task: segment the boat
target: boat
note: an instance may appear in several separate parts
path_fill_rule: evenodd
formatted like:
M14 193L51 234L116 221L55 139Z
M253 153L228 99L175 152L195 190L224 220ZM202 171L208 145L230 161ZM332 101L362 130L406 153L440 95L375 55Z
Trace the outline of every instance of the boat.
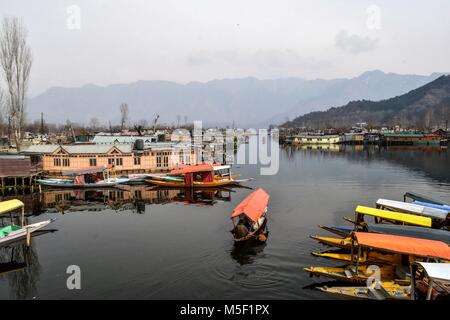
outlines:
M397 212L393 211L383 210L359 205L355 210L355 219L344 217L344 220L348 221L357 225L363 225L367 222L364 221L364 216L370 216L374 217L375 223L389 223L405 225L413 225L425 227L432 227L432 219L429 217L420 216L411 214Z
M423 216L428 217L441 221L445 221L448 215L448 211L443 210L426 206L420 205L414 203L410 203L404 202L385 199L378 199L376 202L376 207L379 209L388 210L405 213Z
M322 244L333 247L344 249L350 249L352 244L352 239L349 237L344 238L328 237L319 236L315 235L316 236L310 236L310 238L317 241Z
M264 233L265 228L267 223L267 219L266 215L268 207L269 195L261 188L259 188L244 199L233 211L230 218L233 222L234 227L231 231L235 242L244 242L252 239L264 242L267 237ZM244 226L248 224L249 231L248 234L242 237L238 237L237 232L237 225L234 221L241 218L245 222Z
M325 293L330 294L337 297L349 299L364 300L409 300L411 292L411 286L407 285L408 286L400 285L391 281L381 282L379 285L354 287L355 286L345 287L341 286L337 287L331 287L325 286L321 287L317 287L317 289Z
M0 246L4 246L17 241L25 239L27 240L27 245L29 245L31 240L31 234L36 231L42 229L53 221L53 219L47 220L32 224L24 225L25 218L24 215L24 204L20 200L15 199L11 200L0 202L0 214L11 213L21 208L21 222L19 226L13 224L5 226L0 227Z
M397 254L386 253L382 253L374 251L363 251L358 261L363 264L390 264L394 265L401 264L401 255ZM331 251L319 252L311 252L312 255L318 257L334 260L336 261L349 263L352 262L352 254L345 250L329 250Z
M74 170L62 171L62 176L73 176L73 179L57 179L53 178L37 179L37 182L43 186L61 188L104 188L116 186L116 185L126 183L131 179L123 177L119 178L114 177L110 177L110 172L111 166L95 166Z
M352 241L351 250L351 264L339 268L317 267L304 268L304 270L315 276L322 276L338 280L354 283L361 283L368 280L374 271L372 266L361 264L372 251L391 254L397 254L409 258L401 260L402 264L383 264L379 265L380 277L380 281L394 281L399 284L408 284L410 277L408 274L410 262L429 260L437 262L450 262L450 248L446 243L439 241L392 235L362 232L353 232L351 236Z
M376 233L388 234L418 238L432 240L436 240L444 242L450 245L450 232L443 230L439 229L423 228L423 227L404 225L406 226L387 224L366 224L364 228L361 231ZM345 238L349 236L355 229L348 227L322 226L318 226L323 229L340 236Z
M419 205L432 208L443 210L449 213L450 213L450 206L448 205L442 205L425 202L417 201L413 201L413 204ZM449 218L447 215L447 219Z
M436 199L428 196L413 192L406 192L404 195L404 201L405 203L407 199L410 199L414 201L419 201L433 204L450 206L450 204L442 201L443 200Z
M411 286L411 299L416 300L450 300L450 264L446 263L437 263L415 262L411 266L412 283Z
M172 177L178 175L183 177L182 181L179 179L174 181L170 181L164 178L156 179L157 178L148 179L147 182L157 186L179 188L183 187L192 188L205 188L229 186L235 185L239 185L241 181L233 180L231 176L224 178L218 179L214 178L214 166L210 164L199 164L201 165L190 166L186 166L180 169L173 170L169 173Z

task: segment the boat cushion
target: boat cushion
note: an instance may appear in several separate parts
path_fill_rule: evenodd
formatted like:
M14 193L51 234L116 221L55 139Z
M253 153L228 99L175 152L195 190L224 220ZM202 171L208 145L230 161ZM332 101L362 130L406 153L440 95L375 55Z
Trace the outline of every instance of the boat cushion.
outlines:
M9 235L9 233L13 232L21 229L21 227L13 225L9 225L11 226L7 226L0 228L0 238L3 238Z

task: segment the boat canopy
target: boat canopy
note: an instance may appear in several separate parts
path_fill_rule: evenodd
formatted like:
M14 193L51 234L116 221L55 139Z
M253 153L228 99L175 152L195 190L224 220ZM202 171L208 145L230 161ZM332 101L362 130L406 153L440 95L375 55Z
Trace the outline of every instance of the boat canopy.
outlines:
M418 238L433 240L441 241L446 243L450 245L450 232L445 230L426 228L421 227L417 226L409 226L385 224L367 224L367 228L369 232L378 233L388 234Z
M427 217L397 212L378 209L364 206L357 206L355 213L357 214L368 215L384 219L394 220L398 222L408 223L409 224L427 227L431 227L432 223L431 218Z
M213 167L214 171L225 170L227 170L231 168L231 166L230 165L226 165L214 164Z
M21 201L17 199L12 199L14 200L9 200L0 202L0 214L2 214L10 212L20 208L24 207L24 203Z
M404 195L404 199L409 198L413 200L437 204L442 205L450 205L450 204L446 203L441 200L437 199L424 195L413 192L406 192Z
M203 172L209 172L214 170L213 167L214 169L213 165L209 164L201 164L199 165L194 165L182 167L181 169L176 169L171 171L170 174L175 175L186 174L190 173Z
M385 199L378 199L376 203L377 207L383 207L395 210L395 211L399 210L403 212L415 214L429 217L437 219L444 220L447 218L448 212L443 210L424 206L412 203L391 200Z
M234 209L232 214L231 219L244 214L253 221L256 222L267 210L268 203L269 199L269 195L261 188L259 188L248 196Z
M111 164L106 166L94 166L83 168L78 169L74 170L67 170L62 172L62 175L80 175L96 173L103 172L107 170L112 168Z
M434 208L442 210L449 212L450 212L450 206L448 205L441 205L425 202L417 201L413 201L413 203L419 205L427 207Z
M439 241L392 235L374 233L358 232L354 232L353 234L359 246L369 247L395 253L407 254L417 256L443 259L450 260L450 248L446 243Z
M419 262L415 262L416 265L420 265L426 273L428 277L434 279L432 280L445 281L450 281L450 264L446 263L433 263Z

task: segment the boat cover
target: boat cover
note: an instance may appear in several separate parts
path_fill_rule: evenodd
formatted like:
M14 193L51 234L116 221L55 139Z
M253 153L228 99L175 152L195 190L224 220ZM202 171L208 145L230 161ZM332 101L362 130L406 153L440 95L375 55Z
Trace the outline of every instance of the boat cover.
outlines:
M445 242L439 241L392 235L374 233L360 232L354 232L355 239L357 240L358 245L368 247L374 248L396 253L408 254L416 256L436 258L450 260L450 247Z
M410 224L428 227L431 227L432 223L431 218L427 217L398 212L383 210L378 209L369 207L362 206L358 206L354 211L358 214L369 215L380 218L393 220Z
M449 205L449 204L444 202L441 200L437 199L427 196L413 192L407 192L404 194L404 198L411 198L411 199L425 202L443 205Z
M198 165L186 166L180 169L173 170L169 173L174 175L181 174L194 173L198 172L202 172L213 171L213 167L214 168L211 164L202 164Z
M426 228L415 226L392 225L388 224L368 224L367 226L369 232L389 234L417 238L433 240L441 241L446 243L450 245L450 232L445 230Z
M24 203L21 201L17 199L13 199L13 200L4 201L0 202L0 214L8 213L24 206Z
M259 188L244 199L233 211L231 218L237 217L242 214L244 214L253 221L255 222L266 212L269 199L269 195L261 188Z
M378 199L376 203L377 205L395 210L400 210L405 212L410 213L431 217L437 219L444 220L447 218L448 212L443 210L425 206L412 203L391 200L385 199Z
M416 264L420 265L425 271L429 277L435 280L448 281L450 281L450 264L446 263L432 263L420 262L416 262Z
M445 211L450 212L450 206L448 205L440 205L432 203L417 201L412 202L415 204L424 206L432 208L440 209Z

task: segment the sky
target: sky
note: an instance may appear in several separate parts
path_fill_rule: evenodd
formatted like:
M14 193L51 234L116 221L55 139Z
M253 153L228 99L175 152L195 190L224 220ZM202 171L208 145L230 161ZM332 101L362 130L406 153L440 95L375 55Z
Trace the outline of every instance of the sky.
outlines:
M308 79L354 77L368 70L380 69L386 72L427 75L433 72L450 72L450 1L442 0L418 1L414 0L378 1L350 0L318 0L312 1L290 0L167 0L163 1L143 0L42 0L38 1L0 0L0 16L19 16L28 29L28 40L33 53L33 62L29 91L31 97L55 86L72 87L91 83L99 85L134 82L140 80L164 80L182 83L228 78L256 77L262 79L297 77Z

